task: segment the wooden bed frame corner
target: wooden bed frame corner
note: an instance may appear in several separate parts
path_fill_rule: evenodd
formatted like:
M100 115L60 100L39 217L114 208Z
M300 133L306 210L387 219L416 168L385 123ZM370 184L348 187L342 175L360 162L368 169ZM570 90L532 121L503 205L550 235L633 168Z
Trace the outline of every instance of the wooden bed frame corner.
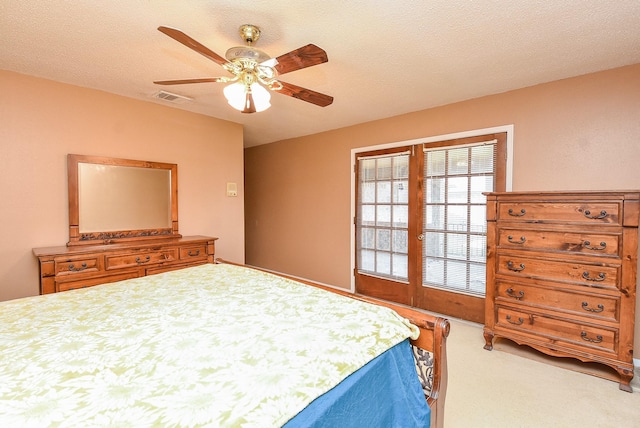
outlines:
M412 345L431 353L434 360L432 376L432 385L430 394L425 397L431 411L431 428L444 428L444 411L448 377L446 345L446 340L450 332L450 322L445 318L433 315L408 307L394 303L356 294L345 293L347 296L394 309L399 315L407 319L421 330L417 340L411 340ZM337 290L326 287L321 287L336 292Z
M346 290L331 287L303 279L256 267L226 261L222 259L216 259L214 263L223 263L241 266L262 271L283 277L328 291L370 303L389 307L418 327L421 331L418 339L411 341L412 345L430 353L433 357L432 385L430 394L425 397L431 411L431 428L444 428L444 411L448 377L447 366L446 340L450 332L450 322L445 318L429 314L413 308L359 294L354 294Z

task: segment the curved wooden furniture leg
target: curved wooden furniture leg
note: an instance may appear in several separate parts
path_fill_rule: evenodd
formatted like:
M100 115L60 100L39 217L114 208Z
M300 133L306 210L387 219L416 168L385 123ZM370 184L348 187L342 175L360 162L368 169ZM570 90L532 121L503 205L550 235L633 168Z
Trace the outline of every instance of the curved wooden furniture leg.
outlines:
M494 337L494 335L492 332L488 331L485 330L483 334L485 339L485 344L484 349L487 350L491 351L493 348L492 342Z
M620 377L619 389L628 392L632 393L633 390L630 384L631 381L634 376L633 370L629 370L621 367L617 367L616 370L619 373Z

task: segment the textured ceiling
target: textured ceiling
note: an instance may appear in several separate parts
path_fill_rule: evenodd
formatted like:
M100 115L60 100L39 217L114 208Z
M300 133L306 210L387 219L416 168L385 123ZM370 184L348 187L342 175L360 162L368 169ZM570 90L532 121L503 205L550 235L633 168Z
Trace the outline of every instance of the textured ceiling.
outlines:
M243 124L246 147L324 131L568 77L640 62L640 0L480 0L476 1L426 0L323 0L251 0L109 0L45 1L1 0L0 5L0 68L171 106ZM263 35L255 46L275 57L312 42L327 51L330 62L283 75L281 80L334 96L334 104L324 108L274 93L270 110L260 113L246 115L229 108L222 94L224 84L214 83L160 87L152 81L228 75L220 66L157 31L159 25L178 28L223 57L228 48L242 44L237 28L246 22L260 27ZM161 89L194 99L177 106L151 97Z

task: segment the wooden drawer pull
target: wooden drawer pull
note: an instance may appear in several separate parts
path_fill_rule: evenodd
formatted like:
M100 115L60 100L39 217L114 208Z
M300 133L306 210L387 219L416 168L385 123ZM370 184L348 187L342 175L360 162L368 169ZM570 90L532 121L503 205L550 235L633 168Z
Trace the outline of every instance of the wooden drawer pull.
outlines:
M599 276L595 277L591 277L589 272L588 271L584 271L582 275L583 278L589 281L593 281L600 282L605 280L606 278L606 274L602 272L597 275Z
M511 287L506 290L507 295L518 300L522 299L524 297L524 293L523 291L519 291L516 295Z
M523 236L519 238L521 239L517 241L513 239L513 236L509 235L507 238L510 243L519 244L524 244L526 240L527 239Z
M508 261L507 264L507 268L512 271L517 272L523 271L525 269L525 265L522 263L518 266L520 267L515 267L513 262L512 261Z
M590 219L602 219L606 217L607 217L608 214L607 214L606 210L601 210L599 215L591 215L591 213L589 210L585 210L584 213L585 217L589 218Z
M518 317L517 321L512 321L510 315L507 315L506 318L507 322L514 325L519 325L523 324L524 320L522 319L524 318Z
M509 215L512 216L520 217L525 215L526 214L526 210L525 209L521 209L519 213L515 212L514 211L513 209L509 209L508 212Z
M591 250L599 251L600 250L604 250L606 247L606 242L600 242L599 246L592 246L590 242L591 241L584 241L583 246L588 249Z
M590 308L588 302L582 302L582 307L585 311L592 312L596 313L603 312L604 308L605 307L601 304L599 304L598 303L597 308Z
M137 262L135 263L141 264L148 263L150 260L151 259L150 256L146 256L144 260L143 259L142 261L140 257L136 257L135 261Z
M75 264L69 264L69 268L68 266L69 271L78 272L87 269L87 267L88 267L86 263L81 263L83 264L79 267L77 268L73 265Z
M192 250L188 251L188 256L193 256L191 257L198 256L200 254L200 250L190 251Z
M598 343L602 342L603 338L601 335L597 335L595 339L590 338L587 336L587 332L583 332L585 331L581 332L581 338L586 341L589 342L594 343Z

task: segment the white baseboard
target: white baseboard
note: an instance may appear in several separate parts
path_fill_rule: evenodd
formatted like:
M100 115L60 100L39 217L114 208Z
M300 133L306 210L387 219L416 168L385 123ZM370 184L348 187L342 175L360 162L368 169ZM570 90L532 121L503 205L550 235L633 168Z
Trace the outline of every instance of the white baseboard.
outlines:
M633 364L636 369L640 368L640 359L638 359L634 358L633 360Z

